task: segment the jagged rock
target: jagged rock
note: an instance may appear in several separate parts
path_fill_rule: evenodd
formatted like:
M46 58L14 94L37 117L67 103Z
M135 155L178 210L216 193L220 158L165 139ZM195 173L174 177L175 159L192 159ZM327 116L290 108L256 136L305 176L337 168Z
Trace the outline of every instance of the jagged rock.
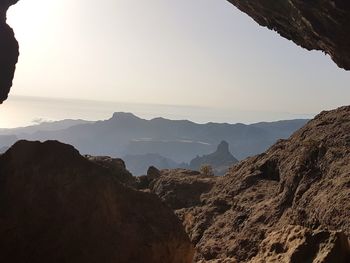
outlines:
M259 245L271 232L280 231L289 225L297 225L314 230L327 229L331 232L341 230L346 236L350 236L350 168L350 106L340 108L333 111L323 112L287 140L280 140L265 153L248 159L232 167L224 177L212 177L213 186L206 192L201 193L198 201L191 204L175 199L186 180L190 181L189 185L195 185L198 178L188 176L174 180L170 177L158 180L152 191L160 196L170 206L176 209L176 213L182 221L186 230L197 249L196 262L227 262L247 262L263 252L259 250ZM335 262L329 260L319 262Z
M43 143L19 141L4 154L0 156L0 262L117 262L121 263L140 262L159 262L188 263L192 262L193 248L174 213L154 195L135 191L120 184L114 174L102 166L90 161L83 157L71 146L52 141Z
M329 231L313 230L299 226L286 226L286 227L278 231L270 233L262 243L259 250L259 254L250 261L250 263L278 263L282 262L299 263L307 262L318 263L330 262L345 263L350 262L350 248L348 238L341 232Z
M214 153L206 155L199 157L199 156L192 160L191 159L190 165L190 169L194 170L198 170L200 169L202 165L210 165L214 170L215 174L220 175L221 175L225 174L228 169L228 168L237 163L238 163L238 160L230 153L229 149L229 145L226 141L222 141L218 146L216 151Z
M13 76L14 78L15 67L18 60L19 52L18 42L15 38L13 30L7 25L6 20L6 14L7 10L11 5L15 4L19 0L1 0L0 3L0 104L7 99L12 84Z
M311 1L301 0L278 1L270 0L227 0L238 8L249 15L259 24L268 28L276 31L282 36L309 50L321 50L330 55L338 66L350 71L350 2L347 0L315 0Z

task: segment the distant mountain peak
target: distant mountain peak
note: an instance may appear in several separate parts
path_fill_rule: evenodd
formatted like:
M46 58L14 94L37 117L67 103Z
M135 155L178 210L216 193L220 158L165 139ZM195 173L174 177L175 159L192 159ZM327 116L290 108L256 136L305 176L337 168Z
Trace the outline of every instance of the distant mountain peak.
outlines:
M230 153L229 148L229 143L223 140L224 141L221 141L217 148L216 152L223 153Z
M231 153L229 150L229 146L228 142L224 141L221 141L217 148L217 150L213 153L207 155L199 156L198 156L190 162L190 168L194 170L198 170L203 165L211 165L218 174L224 174L227 169L231 166L237 163L238 161Z
M111 119L115 120L116 119L141 119L138 117L132 113L128 112L115 112L112 117Z

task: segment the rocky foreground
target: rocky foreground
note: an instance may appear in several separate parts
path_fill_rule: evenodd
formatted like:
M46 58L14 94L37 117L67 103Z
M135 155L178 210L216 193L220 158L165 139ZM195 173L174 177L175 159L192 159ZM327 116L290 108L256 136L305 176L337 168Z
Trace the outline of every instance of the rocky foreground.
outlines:
M109 170L107 166L98 165L98 160L90 161L83 157L71 146L52 141L43 143L20 141L0 157L0 262L85 262L114 262L156 262L191 263L194 250L178 219L171 210L154 195L136 191L122 185L118 180L128 178L129 173L117 162L117 167Z
M195 258L200 262L346 262L350 262L350 249L348 239L350 233L350 107L345 107L332 111L322 113L287 140L279 141L265 153L248 159L233 167L226 176L207 178L197 174L189 176L184 170L162 171L162 175L150 183L149 189L163 199L178 215L197 250Z
M350 107L343 107L336 110L322 113L287 140L279 141L265 153L248 159L237 164L223 177L208 176L195 171L180 169L158 171L155 167L150 168L146 176L135 178L126 169L123 160L106 157L82 156L71 146L52 141L43 143L20 141L0 157L0 262L171 262L175 263L206 262L286 262L341 263L350 262L350 219Z

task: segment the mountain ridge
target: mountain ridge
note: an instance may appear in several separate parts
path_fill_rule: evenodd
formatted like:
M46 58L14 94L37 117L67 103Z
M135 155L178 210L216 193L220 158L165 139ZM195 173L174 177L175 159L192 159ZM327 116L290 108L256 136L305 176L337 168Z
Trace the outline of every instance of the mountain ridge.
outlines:
M247 157L264 151L278 139L287 137L293 132L305 124L308 120L293 120L267 124L265 125L274 125L274 129L268 129L257 124L246 125L244 124L228 124L214 123L200 124L186 120L171 120L163 118L155 118L151 120L146 120L138 117L130 113L115 113L112 118L106 120L80 124L72 126L62 130L46 131L36 131L30 134L19 134L17 139L38 140L43 141L53 139L57 139L63 142L71 144L80 150L83 154L100 155L108 155L114 157L120 157L128 155L155 153L179 163L183 162L187 162L197 155L209 154L215 150L216 146L220 141L224 140L228 141L235 151L233 154L239 159L243 159ZM150 138L150 141L136 141L142 138ZM285 123L290 123L290 127L285 128ZM174 150L169 151L170 147ZM197 142L204 142L204 144Z

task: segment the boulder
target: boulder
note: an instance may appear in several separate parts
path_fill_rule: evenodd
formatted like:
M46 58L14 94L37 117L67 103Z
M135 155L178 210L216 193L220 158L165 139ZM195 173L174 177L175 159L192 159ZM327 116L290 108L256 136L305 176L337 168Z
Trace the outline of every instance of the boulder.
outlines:
M83 157L71 146L54 141L50 141L43 143L37 142L19 141L0 157L0 262L85 262L116 262L120 263L141 262L153 263L158 262L191 263L194 250L178 219L171 210L154 195L136 191L122 185L113 173L104 167Z

